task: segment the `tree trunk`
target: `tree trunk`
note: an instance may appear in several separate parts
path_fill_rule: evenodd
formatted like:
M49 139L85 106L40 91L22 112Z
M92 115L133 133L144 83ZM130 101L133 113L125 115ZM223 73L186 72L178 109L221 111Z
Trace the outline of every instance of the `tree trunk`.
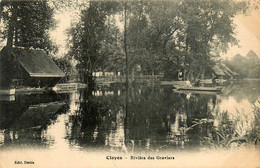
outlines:
M15 26L17 18L15 11L16 10L16 6L15 3L12 7L11 12L11 16L8 27L8 31L7 42L6 46L11 49L11 48L13 45L13 41ZM11 50L10 53L7 54L12 54L11 53ZM6 55L8 56L10 55Z
M205 77L205 68L202 68L202 70L200 76L200 77L203 81Z
M185 77L186 76L185 80L189 80L191 82L195 81L194 80L193 71L192 70L190 70L187 72L186 73Z
M6 68L4 68L6 72L4 73L8 74L7 73L9 74L6 79L7 80L6 83L10 88L11 81L12 83L13 75L15 74L15 70L11 68L13 68L14 57L13 59L11 56L13 43L14 31L15 26L14 25L16 20L16 16L13 11L9 22L8 33L7 37L6 50L6 62L4 63L5 67Z
M127 130L128 132L127 127L128 126L127 123L128 123L127 120L128 116L129 102L129 86L128 73L128 69L129 65L127 64L129 64L127 52L127 43L126 39L127 35L126 28L126 19L127 21L126 15L126 11L127 3L125 0L124 5L124 48L126 59L126 100L125 98L126 103L125 110L124 127L125 136L124 138L126 143L127 139ZM127 147L127 145L125 142L125 146Z
M14 30L14 26L13 25L9 23L8 34L7 38L7 42L6 46L7 50L6 55L8 62L12 62L13 60L11 59L11 55L13 43Z
M14 41L14 45L17 46L18 46L18 31L17 27L15 27L15 31L14 36L15 37Z
M127 42L126 38L127 38L126 21L127 20L126 15L126 9L127 5L126 3L128 2L125 2L124 7L124 49L126 60L126 84L128 87L129 81L129 71L128 73L129 69L129 63L127 49Z
M10 46L10 49L13 45L13 41L14 31L14 25L13 27L12 23L9 23L8 34L7 38L7 42L6 46L9 48ZM14 19L10 19L12 20ZM13 21L9 21L11 22Z
M205 68L202 68L201 74L200 78L202 79L200 80L204 80L205 76ZM205 87L204 86L204 82L200 84L202 85L201 86Z
M133 65L131 75L131 81L132 83L135 79L135 67Z

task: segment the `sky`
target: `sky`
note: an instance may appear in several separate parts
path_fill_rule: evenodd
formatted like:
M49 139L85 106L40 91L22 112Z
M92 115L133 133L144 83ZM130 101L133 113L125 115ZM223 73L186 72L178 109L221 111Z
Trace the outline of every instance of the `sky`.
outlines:
M229 51L225 54L222 55L223 58L231 58L238 53L245 57L246 55L251 49L260 57L260 9L258 9L251 12L246 16L242 15L239 15L235 17L234 22L237 26L235 32L236 32L236 36L235 36L239 41L239 47L235 46L231 47Z
M59 51L56 56L59 57L63 57L68 51L68 47L67 49L66 42L67 38L66 31L69 27L70 28L72 20L72 14L66 12L62 12L60 13L55 15L55 17L54 17L57 22L57 28L50 32L51 39L58 45Z

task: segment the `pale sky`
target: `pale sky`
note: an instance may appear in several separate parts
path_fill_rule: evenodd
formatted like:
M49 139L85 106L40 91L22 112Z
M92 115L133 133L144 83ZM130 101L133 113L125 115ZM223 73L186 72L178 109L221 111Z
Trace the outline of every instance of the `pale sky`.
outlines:
M235 46L230 48L230 49L227 53L222 55L223 58L231 58L235 55L239 53L243 56L245 56L251 48L260 58L260 9L253 11L246 16L242 15L235 17L234 21L237 26L236 31L237 34L236 37L239 41L239 45L240 47Z
M63 12L55 15L55 20L57 20L58 21L56 29L50 32L51 39L58 45L59 51L57 55L55 56L59 57L63 57L68 51L68 48L66 46L66 42L67 38L66 31L71 25L71 18L72 18L71 14L66 12Z

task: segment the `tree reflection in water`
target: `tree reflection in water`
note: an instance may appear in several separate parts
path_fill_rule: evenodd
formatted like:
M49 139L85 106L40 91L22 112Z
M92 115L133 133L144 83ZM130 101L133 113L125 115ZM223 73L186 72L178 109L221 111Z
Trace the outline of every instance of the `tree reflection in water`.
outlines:
M82 90L81 95L81 100L79 103L79 109L72 115L70 117L71 126L67 129L71 129L70 134L71 135L67 135L71 144L78 145L85 148L90 147L102 147L108 143L111 147L116 146L122 146L122 144L117 144L115 139L115 138L120 139L117 134L120 134L121 128L123 128L122 121L124 117L123 114L124 103L120 98L119 96L112 96L107 97L107 96L98 97L92 95L92 91L86 90ZM111 137L109 131L113 132ZM104 94L108 92L103 91Z
M240 88L239 92L228 91L228 87L222 95L215 95L183 93L176 93L169 89L160 86L152 85L137 85L129 87L127 95L125 86L100 87L95 90L90 90L84 89L70 93L50 95L46 95L35 98L23 96L11 102L1 101L1 128L0 137L1 147L29 144L47 147L54 146L60 146L57 144L68 145L69 149L76 149L92 151L104 151L135 152L139 153L148 152L183 151L215 149L218 148L228 148L249 142L255 143L259 134L259 114L259 107L254 111L250 111L250 106L244 111L239 109L230 113L230 106L228 103L230 100L243 102L247 101L247 105L257 102L259 95L248 88ZM66 103L65 108L60 109L56 101ZM232 85L231 89L235 89L241 85ZM244 98L245 95L251 98ZM244 93L242 97L241 89ZM238 97L234 94L238 92Z
M57 116L68 111L68 107L64 101L67 97L66 95L48 94L41 94L37 95L19 95L15 97L15 100L11 101L0 101L0 109L1 113L0 122L0 136L1 134L0 143L0 147L5 148L12 147L10 148L32 147L43 148L48 147L53 144L53 140L46 133L49 125L51 125L57 118Z
M127 152L158 151L171 150L175 149L182 150L189 150L196 149L205 144L203 137L207 137L212 134L213 124L214 119L212 113L216 106L216 95L191 95L175 93L169 90L158 87L142 87L129 88L129 98L128 111L126 111L126 103L125 89L120 88L101 89L97 91L91 91L83 90L81 93L81 100L79 103L79 108L70 118L71 125L69 129L71 135L67 135L71 144L80 146L84 148L90 147L99 149L104 147L110 150L114 150Z

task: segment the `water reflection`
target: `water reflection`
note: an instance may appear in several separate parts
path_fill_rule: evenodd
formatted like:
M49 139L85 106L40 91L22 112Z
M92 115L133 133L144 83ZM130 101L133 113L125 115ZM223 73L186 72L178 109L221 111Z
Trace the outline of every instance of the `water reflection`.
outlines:
M175 93L171 89L158 86L149 86L143 85L130 88L127 96L125 86L118 86L99 88L94 91L85 89L63 94L20 96L15 97L15 100L10 101L1 99L1 115L0 136L1 150L7 147L30 146L40 146L54 150L74 150L101 151L135 152L139 153L148 152L195 150L201 150L219 147L226 147L235 141L246 141L245 136L251 131L256 124L254 118L255 117L252 105L259 101L259 82L247 82L247 84L243 83L229 85L224 90L223 94L215 94L209 95L205 94Z
M47 95L22 95L15 97L15 100L6 100L0 101L1 117L0 127L1 131L1 136L0 143L1 147L45 147L50 145L53 143L53 139L46 133L48 126L54 123L58 115L67 111L65 102L61 101L62 97L55 94Z

